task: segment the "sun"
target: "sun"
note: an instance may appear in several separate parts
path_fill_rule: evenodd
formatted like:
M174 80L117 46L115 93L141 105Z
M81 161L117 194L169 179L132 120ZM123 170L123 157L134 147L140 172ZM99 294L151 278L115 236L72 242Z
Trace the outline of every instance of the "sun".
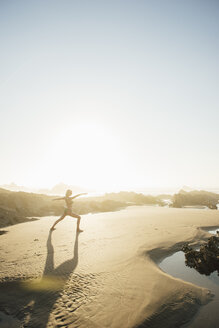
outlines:
M63 181L66 183L84 186L98 190L108 189L111 188L115 189L118 179L118 175L124 167L124 163L122 155L121 147L119 138L105 125L99 124L93 121L83 122L75 124L70 124L62 129L56 136L49 150L46 162L48 163L49 169L47 173L55 183L58 181Z

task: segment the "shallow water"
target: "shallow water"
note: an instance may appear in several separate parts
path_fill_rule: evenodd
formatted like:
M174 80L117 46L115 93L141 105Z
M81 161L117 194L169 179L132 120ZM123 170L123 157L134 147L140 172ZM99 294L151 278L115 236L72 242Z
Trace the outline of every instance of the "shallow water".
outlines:
M219 317L218 313L219 309L219 277L216 270L210 276L203 275L196 271L195 269L187 267L185 264L185 254L181 251L179 251L164 259L159 265L162 270L171 275L182 280L190 282L194 284L208 289L215 295L212 301L206 305L200 308L200 310L190 323L183 325L183 327L194 328L200 328L204 327L213 328L219 327ZM208 231L213 234L216 234L217 229Z
M219 232L219 228L216 229L207 231L210 233L214 235L218 234L217 233L218 230Z

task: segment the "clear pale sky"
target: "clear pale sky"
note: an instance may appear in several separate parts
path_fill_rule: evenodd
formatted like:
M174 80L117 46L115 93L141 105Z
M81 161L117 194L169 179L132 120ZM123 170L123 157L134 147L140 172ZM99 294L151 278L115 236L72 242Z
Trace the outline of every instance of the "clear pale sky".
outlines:
M219 157L218 153L219 133L219 74L218 70L219 46L219 1L215 0L122 0L35 1L1 0L0 5L0 99L1 116L0 125L1 155L0 170L0 184L14 182L21 185L37 187L49 187L59 182L97 189L126 189L157 187L172 187L187 185L198 188L219 187Z

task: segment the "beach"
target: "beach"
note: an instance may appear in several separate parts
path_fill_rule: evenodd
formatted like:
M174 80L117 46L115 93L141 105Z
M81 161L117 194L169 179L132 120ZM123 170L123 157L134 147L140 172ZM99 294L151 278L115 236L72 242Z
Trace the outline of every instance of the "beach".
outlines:
M114 328L145 327L179 327L190 320L196 313L200 307L208 303L213 297L210 291L179 279L170 276L159 268L158 263L166 256L180 249L185 242L195 243L205 241L209 236L209 232L200 228L219 225L219 212L215 210L193 209L181 209L152 206L131 206L120 211L113 212L83 215L81 223L82 233L76 234L76 220L68 217L58 224L56 230L51 233L49 229L57 217L52 216L4 228L8 232L0 235L0 249L1 253L0 274L0 327L110 327Z

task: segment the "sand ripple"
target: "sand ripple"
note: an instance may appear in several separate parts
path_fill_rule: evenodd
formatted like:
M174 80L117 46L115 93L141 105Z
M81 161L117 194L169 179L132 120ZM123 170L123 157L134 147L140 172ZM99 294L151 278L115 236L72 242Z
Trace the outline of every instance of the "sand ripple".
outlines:
M21 327L69 327L69 325L79 320L78 316L75 314L76 310L84 304L92 300L92 296L95 295L97 290L102 287L97 284L97 283L95 274L83 274L73 273L67 281L65 279L65 275L59 277L50 275L50 276L32 280L3 282L0 285L0 291L2 295L0 305L0 310L6 314L8 314L21 321Z

